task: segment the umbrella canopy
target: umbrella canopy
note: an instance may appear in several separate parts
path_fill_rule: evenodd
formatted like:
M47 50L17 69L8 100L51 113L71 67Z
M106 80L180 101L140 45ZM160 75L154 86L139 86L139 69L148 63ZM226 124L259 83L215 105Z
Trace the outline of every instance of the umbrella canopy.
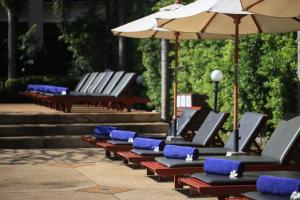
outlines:
M238 118L237 106L238 104L238 52L239 36L244 34L268 32L290 32L300 30L300 20L296 18L279 18L266 16L243 11L240 0L199 0L195 2L178 9L173 12L160 17L158 20L159 27L165 28L169 30L178 31L202 33L227 34L232 34L235 38L234 75L234 120L235 144L235 151L238 151L238 145L239 135L237 122Z
M159 28L156 19L164 15L169 14L180 8L185 6L181 4L176 3L162 8L157 12L150 15L137 20L131 22L111 30L115 36L119 36L135 38L157 38L164 39L175 40L175 45L174 49L175 53L174 86L174 103L173 107L174 117L174 129L173 133L176 134L176 128L177 120L176 122L177 114L177 85L178 63L178 58L179 40L206 39L233 39L233 36L229 34L216 34L191 32L173 31L168 30L163 28Z
M296 17L300 16L300 0L241 0L242 5L244 10L246 10L255 13L269 16L284 17Z
M290 32L299 30L300 24L300 19L294 18L279 18L266 16L243 11L240 0L199 0L195 2L178 9L171 13L166 14L158 18L158 23L160 27L175 31L203 33L226 34L235 34L235 23L233 23L233 15L239 16L240 20L239 29L239 34L245 34L267 32Z
M115 36L119 36L135 38L157 38L162 39L175 40L176 38L175 32L163 28L159 28L156 19L164 15L171 13L179 8L185 7L181 4L173 4L162 8L157 12L147 16L128 23L124 25L118 27L111 30ZM200 38L207 39L222 39L233 38L232 35L218 34L210 34L204 33L202 34L193 32L193 33L184 32L178 31L180 32L179 36L178 34L179 40L183 40L202 39Z

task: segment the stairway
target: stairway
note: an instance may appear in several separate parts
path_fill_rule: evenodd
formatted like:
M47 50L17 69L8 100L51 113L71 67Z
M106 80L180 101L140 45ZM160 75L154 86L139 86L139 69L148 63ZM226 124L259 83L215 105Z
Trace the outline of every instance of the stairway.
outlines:
M37 113L33 114L27 113L0 113L0 148L74 148L93 147L81 141L80 137L90 133L96 125L106 125L115 126L120 129L136 131L139 135L159 137L164 137L169 124L161 122L159 113L143 112L120 112L116 113L112 112L106 113L57 113L41 114Z

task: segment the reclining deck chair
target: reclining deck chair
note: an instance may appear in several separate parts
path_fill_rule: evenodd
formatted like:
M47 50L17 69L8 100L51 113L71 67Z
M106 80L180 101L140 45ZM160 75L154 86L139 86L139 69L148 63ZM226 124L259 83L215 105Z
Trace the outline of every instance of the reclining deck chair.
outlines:
M59 96L63 94L58 94L50 93L43 91L38 91L40 92L35 92L34 94L29 97L31 97L39 104L48 106L52 108L58 108L59 105L56 103L52 97L53 96ZM95 73L88 73L83 76L73 91L70 92L70 95L80 93L85 93L98 76L99 73L97 72L93 72Z
M207 116L197 131L192 141L191 142L185 141L165 141L165 143L170 144L182 145L199 146L215 146L217 142L218 144L222 144L220 137L218 135L219 130L221 129L223 125L226 121L230 113L222 113L224 112L216 113L211 111ZM140 165L140 162L149 161L153 161L155 157L159 157L163 156L163 151L158 151L158 152L151 150L147 150L134 148L129 151L122 152L118 152L117 155L123 158L125 165L129 162L133 163L135 165Z
M95 89L94 93L88 93L85 95L72 95L60 96L56 96L56 101L59 101L63 106L67 112L70 112L73 103L82 102L86 103L90 103L96 105L100 103L103 105L121 104L125 104L128 111L130 111L130 106L131 106L138 101L136 97L134 102L132 99L129 103L125 100L123 101L124 97L128 95L129 91L129 87L134 81L136 74L134 73L127 73L123 76L124 72L116 72L114 75L102 91L100 86ZM142 98L138 98L145 102L146 100ZM97 93L100 92L102 93Z
M147 173L150 175L155 173L160 176L172 176L177 174L180 175L186 172L190 174L200 169L197 167L201 167L203 163L203 160L196 160L192 162L185 162L185 160L179 159L173 159L162 157L157 157L155 162L142 162L142 165L147 168ZM255 143L255 139L259 133L265 125L266 121L266 116L258 113L246 112L242 117L239 123L240 125L240 134L239 147L239 151L250 151L251 144ZM234 133L231 134L224 147L204 148L199 148L199 155L203 156L226 155L227 152L234 151Z
M211 196L218 197L218 199L225 199L226 197L233 196L239 197L243 193L252 191L256 191L256 181L260 175L265 175L290 178L295 178L300 179L300 171L259 171L257 172L244 172L242 176L233 178L228 177L230 176L216 174L204 173L197 173L193 174L188 178L179 178L179 184L177 189L182 189L186 186L188 186L190 195L194 196L197 195L206 195ZM259 198L252 198L255 199L261 199Z
M273 171L286 170L300 170L300 164L292 162L294 153L300 139L300 115L288 121L282 121L278 126L273 133L266 146L262 152L261 156L249 155L221 156L223 157L217 156L219 158L242 161L245 165L246 171L268 171L275 170ZM174 183L176 188L178 185L178 176L187 175L203 171L202 167L205 157L196 161L188 162L183 161L185 160L162 158L156 158L156 162L143 162L142 165L146 167L148 175L152 175L155 173L161 176L174 176ZM240 132L242 135L242 125L241 123Z
M90 74L90 75L78 90L71 91L68 95L78 96L82 96L86 95L91 94L93 93L97 86L103 82L102 80L106 80L106 79L111 77L113 73L114 72L103 72L99 73L95 72L93 73ZM46 104L50 105L50 107L58 107L59 110L59 102L57 102L56 103L55 98L50 98L53 96L61 96L60 94L44 93L44 94L39 96L39 100Z
M177 120L178 120L178 124L176 136L183 136L190 128L190 126L195 118L199 110L194 109L186 108ZM96 146L102 148L106 149L106 155L110 157L110 152L113 152L115 157L117 157L117 152L125 151L129 151L132 147L132 144L128 142L122 142L110 140L106 141L102 141L96 142ZM89 140L88 138L84 138L90 143L93 143L93 140ZM169 129L174 129L172 125Z
M256 186L257 191L253 191L242 194L244 196L239 199L248 200L253 200L257 199L262 200L296 200L300 199L300 177L299 172L293 172L285 173L283 172L282 174L278 175L274 174L261 176L257 179Z
M35 98L40 92L36 90L32 89L31 88L31 84L29 84L26 91L24 92L19 93L24 96L29 97ZM74 92L79 92L81 88L82 88L84 84L90 76L91 74L92 73L88 73L84 74L76 86L74 90Z

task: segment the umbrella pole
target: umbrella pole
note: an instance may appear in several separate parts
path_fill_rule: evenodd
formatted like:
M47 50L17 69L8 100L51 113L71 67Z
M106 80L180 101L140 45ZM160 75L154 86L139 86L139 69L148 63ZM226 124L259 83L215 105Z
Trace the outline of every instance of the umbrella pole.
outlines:
M234 60L234 148L235 152L238 152L239 150L239 138L240 140L239 133L239 128L237 123L238 119L238 72L239 54L239 26L241 17L239 15L235 15L234 17L235 29L235 41Z
M180 33L179 32L175 32L175 44L174 48L175 54L175 61L174 78L174 105L173 110L174 108L173 126L174 130L173 131L173 136L176 136L177 130L177 86L178 80L177 82L178 68L178 59L179 41L179 37Z

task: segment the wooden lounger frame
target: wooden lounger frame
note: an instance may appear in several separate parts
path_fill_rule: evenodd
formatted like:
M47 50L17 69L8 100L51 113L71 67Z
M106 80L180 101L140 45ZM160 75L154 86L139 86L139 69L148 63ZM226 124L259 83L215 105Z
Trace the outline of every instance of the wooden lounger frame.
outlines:
M105 139L95 139L93 136L89 135L83 135L85 136L81 136L81 140L86 143L92 145L94 145L95 146L97 142L104 142L107 140Z
M190 175L194 173L203 172L203 167L182 167L170 168L160 163L156 162L150 162L152 161L148 162L143 162L141 163L143 167L145 167L147 171L147 175L157 175L160 177L173 177L174 179L174 187L176 188L180 188L179 179L179 178ZM300 163L296 163L292 164L256 164L246 165L245 167L245 171L280 171L284 170L289 171L300 171Z
M99 141L101 142L96 142L96 146L101 148L105 149L106 153L107 158L108 157L111 157L111 153L113 153L114 157L117 158L118 156L117 157L117 152L122 151L130 151L128 150L132 149L132 145L130 144L131 145L125 144L119 144L119 145L108 143L104 141Z
M141 162L150 161L154 161L154 159L158 156L143 156L130 151L120 151L122 152L117 152L117 156L122 158L123 159L123 163L125 164L129 164L129 162L134 164L136 166L141 166Z
M198 194L213 196L218 197L218 199L227 199L225 198L231 195L236 196L241 196L241 193L252 191L256 191L256 186L255 184L241 185L211 185L201 181L195 178L180 178L179 180L179 184L177 189L181 188L182 190L185 186L189 186L189 193L191 196L200 195Z

